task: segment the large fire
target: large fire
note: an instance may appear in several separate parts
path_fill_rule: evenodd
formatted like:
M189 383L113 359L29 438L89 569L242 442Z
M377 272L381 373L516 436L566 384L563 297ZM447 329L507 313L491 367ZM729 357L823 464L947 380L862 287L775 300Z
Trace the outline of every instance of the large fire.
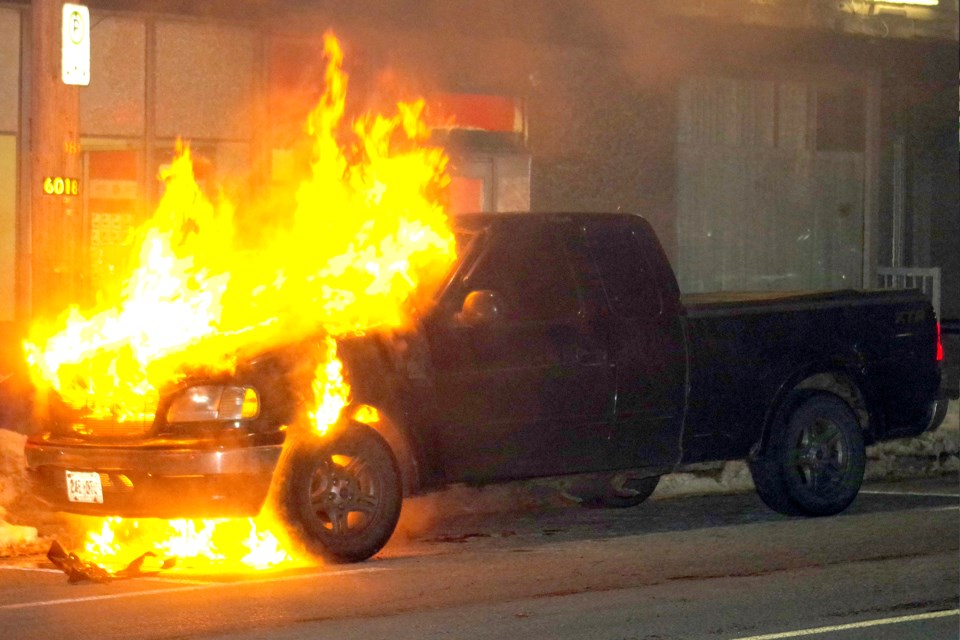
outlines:
M155 213L136 233L133 269L116 296L85 312L74 306L55 322L33 326L24 347L36 386L54 391L69 405L91 418L141 422L153 420L159 391L194 371L230 372L238 350L272 346L321 331L327 334L327 358L317 363L312 418L320 435L337 419L349 396L332 337L382 326L403 326L412 312L416 289L437 280L454 258L455 245L440 198L448 183L445 152L427 143L429 132L422 119L425 102L398 103L395 115L364 115L346 122L347 75L342 70L343 55L336 37L325 35L326 89L304 125L313 149L306 177L291 198L295 209L280 216L262 211L252 239L235 221L241 211L222 196L211 201L196 182L189 145L178 144L173 162L162 174L166 189ZM91 527L86 552L96 561L109 561L119 553L120 531L133 531L169 555L203 557L215 563L228 559L250 567L271 566L288 559L269 532L270 525L252 521L140 522L113 518ZM188 553L176 545L189 543L199 550Z
M146 572L164 567L164 562L174 561L166 570L201 573L241 572L250 569L261 570L307 564L308 560L295 557L283 548L271 528L278 526L266 513L254 518L231 518L194 520L126 519L117 517L101 518L78 518L77 523L87 528L84 555L106 569L115 572L123 569L132 558L127 556L131 549L148 549L151 553L151 562L142 569Z

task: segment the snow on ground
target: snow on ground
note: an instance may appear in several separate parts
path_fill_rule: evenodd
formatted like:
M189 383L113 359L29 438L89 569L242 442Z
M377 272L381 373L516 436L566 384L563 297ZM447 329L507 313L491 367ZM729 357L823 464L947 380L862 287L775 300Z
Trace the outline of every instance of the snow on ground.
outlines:
M22 549L26 547L31 547L39 541L37 529L34 527L10 524L4 519L5 511L0 508L0 557L5 557L20 554Z
M7 519L14 519L8 511L16 508L20 511L30 495L25 470L23 450L26 436L4 429L0 429L0 557L13 555L25 547L30 546L38 541L38 532L36 527L9 523ZM25 514L18 514L16 519L21 519Z
M938 429L916 437L887 441L867 448L866 480L895 479L934 476L960 472L960 401L954 400L949 403L947 415ZM708 463L700 465L692 465L675 473L663 476L654 497L662 497L751 491L755 488L746 462L737 460L723 463Z
M891 479L922 476L930 476L960 472L960 400L951 400L944 421L937 430L922 434L918 437L888 441L868 448L867 479Z

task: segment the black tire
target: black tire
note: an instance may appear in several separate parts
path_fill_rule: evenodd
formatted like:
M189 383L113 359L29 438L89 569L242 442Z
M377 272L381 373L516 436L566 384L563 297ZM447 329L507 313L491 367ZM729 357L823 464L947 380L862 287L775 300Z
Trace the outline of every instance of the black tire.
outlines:
M804 396L794 407L786 418L775 425L767 447L763 453L749 463L757 492L764 503L773 510L786 515L822 516L836 514L846 509L856 497L862 483L866 459L864 439L858 420L849 406L841 398L826 392L804 392Z
M637 506L647 500L657 487L660 479L659 475L642 478L625 478L615 475L606 480L603 487L597 494L584 498L582 502L583 506L594 508L629 508Z
M399 517L402 501L401 479L397 463L389 446L380 434L366 425L353 422L332 438L310 437L291 444L285 453L279 470L281 474L277 499L277 511L286 524L291 538L311 553L333 563L361 562L376 554L391 537Z

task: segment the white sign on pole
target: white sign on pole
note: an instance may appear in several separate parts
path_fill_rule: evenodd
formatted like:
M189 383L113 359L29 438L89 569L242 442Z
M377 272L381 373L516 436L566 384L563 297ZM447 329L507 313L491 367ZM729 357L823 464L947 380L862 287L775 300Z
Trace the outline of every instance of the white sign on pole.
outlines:
M63 7L62 16L62 57L61 66L63 83L70 85L89 85L90 79L90 24L88 7L82 5L65 3Z

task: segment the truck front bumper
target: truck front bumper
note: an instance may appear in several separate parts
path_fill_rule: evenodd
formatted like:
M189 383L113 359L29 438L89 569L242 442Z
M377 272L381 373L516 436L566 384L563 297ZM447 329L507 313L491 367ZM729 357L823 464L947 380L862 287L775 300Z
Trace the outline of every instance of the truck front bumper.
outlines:
M142 445L124 446L58 443L38 437L28 439L25 449L27 467L37 494L55 509L93 515L113 515L127 517L218 517L255 515L264 503L282 448L280 444L234 448L198 448ZM66 477L67 471L97 473L102 491L102 502L80 502L69 499Z

